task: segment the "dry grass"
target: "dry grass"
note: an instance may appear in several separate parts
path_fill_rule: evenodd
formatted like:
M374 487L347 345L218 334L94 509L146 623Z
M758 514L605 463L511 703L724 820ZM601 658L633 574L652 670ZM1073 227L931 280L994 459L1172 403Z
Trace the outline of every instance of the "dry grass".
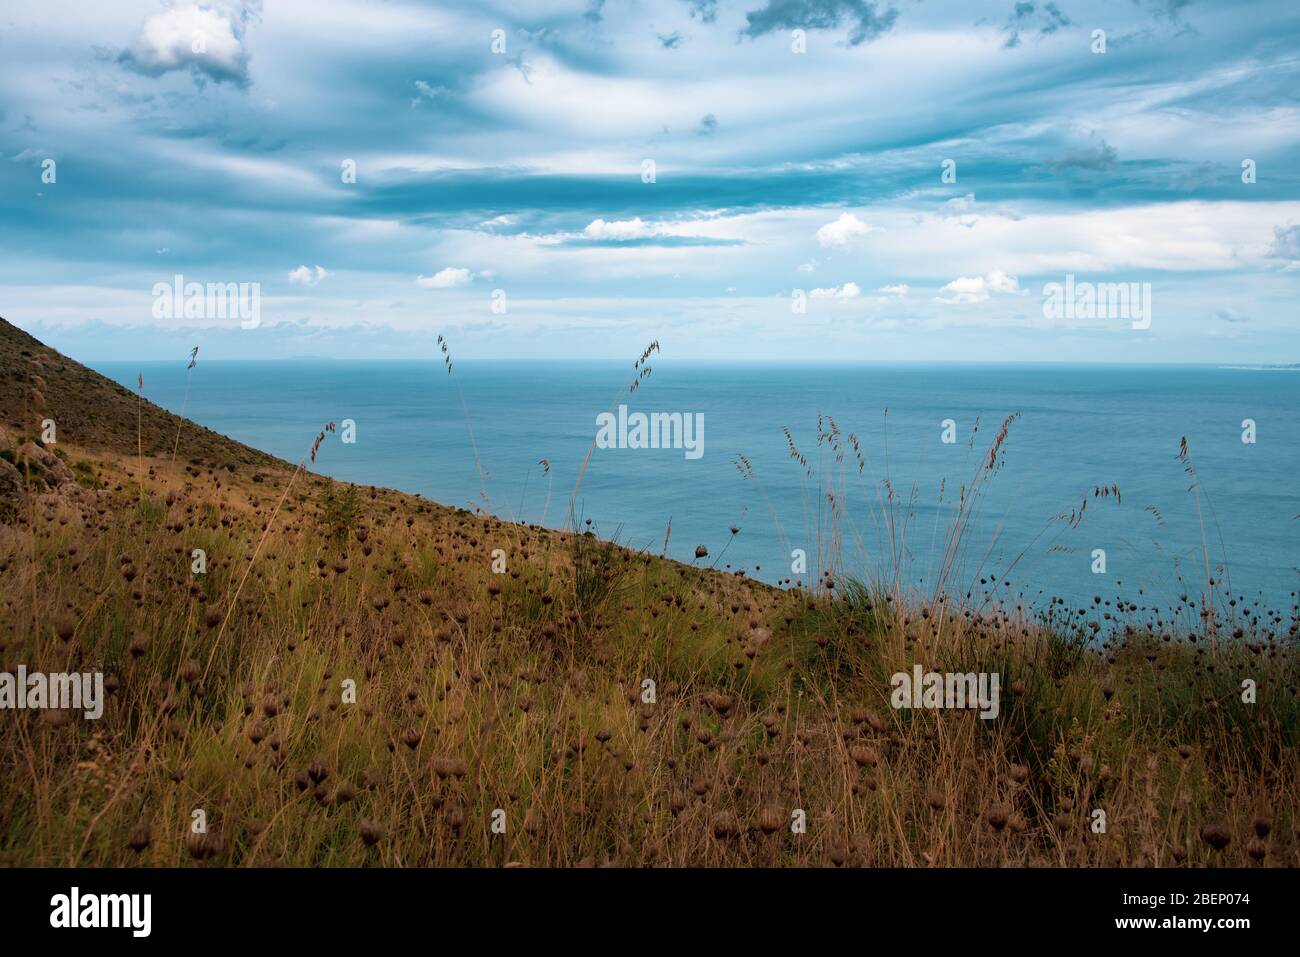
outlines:
M1296 630L1211 643L1136 627L1114 606L1039 621L901 597L838 576L835 590L789 591L627 550L598 537L513 525L382 489L348 489L266 458L236 461L219 442L205 452L183 441L181 465L170 463L175 423L144 403L140 463L132 434L113 451L68 440L56 446L76 481L48 480L0 530L0 670L105 671L113 692L99 722L55 712L0 712L0 863L51 865L854 865L899 866L1295 865L1300 860ZM1004 687L1000 717L983 722L973 712L893 710L888 677L917 663L938 671L999 672ZM1104 645L1087 640L1104 613L1117 630ZM191 575L191 549L206 550L207 574ZM1258 682L1258 703L1241 704L1240 681ZM206 812L207 835L190 831L194 810ZM1095 808L1106 811L1106 834L1089 829ZM807 833L790 832L795 809L806 812ZM506 572L492 572L493 549L506 552ZM655 681L655 703L642 701L643 680ZM355 681L356 703L345 703L344 680ZM135 397L126 392L124 416L135 420Z

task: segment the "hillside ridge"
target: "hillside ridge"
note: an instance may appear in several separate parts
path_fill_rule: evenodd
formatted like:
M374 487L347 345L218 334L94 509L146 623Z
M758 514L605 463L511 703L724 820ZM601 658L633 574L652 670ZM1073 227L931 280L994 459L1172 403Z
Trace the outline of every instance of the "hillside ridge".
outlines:
M269 468L289 468L291 464L166 410L148 399L146 381L143 397L48 346L0 316L0 423L22 435L38 435L46 418L54 421L58 440L89 450L136 454L138 445L144 455L171 455L175 444L177 460L213 466L231 463Z

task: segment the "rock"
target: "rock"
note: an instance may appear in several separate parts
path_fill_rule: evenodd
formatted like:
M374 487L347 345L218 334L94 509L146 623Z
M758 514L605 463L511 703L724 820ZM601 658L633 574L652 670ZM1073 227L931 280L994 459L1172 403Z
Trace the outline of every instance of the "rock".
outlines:
M28 440L18 451L19 461L25 456L34 468L38 470L49 486L55 487L74 481L73 473L58 456Z
M75 482L62 484L58 489L59 498L67 505L80 507L85 518L84 513L93 508L98 500L95 492L88 489Z

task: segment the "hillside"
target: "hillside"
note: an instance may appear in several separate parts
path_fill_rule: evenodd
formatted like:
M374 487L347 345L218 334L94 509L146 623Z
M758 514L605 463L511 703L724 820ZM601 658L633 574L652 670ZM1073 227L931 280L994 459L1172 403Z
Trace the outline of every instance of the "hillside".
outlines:
M173 414L48 347L0 317L0 423L17 432L38 433L41 420L48 418L55 420L58 440L91 451L136 452L138 435L142 438L144 455L171 455L175 444L179 459L212 466L234 463L259 466L286 465L275 458Z
M873 584L844 579L831 591L788 591L628 550L598 537L513 525L390 490L340 485L173 416L0 322L0 500L0 672L102 672L107 699L98 720L55 709L0 712L0 864L147 866L300 865L1145 866L1293 866L1300 861L1299 663L1293 637L1216 641L1125 628L1101 644L1089 642L1091 614L1066 628L1012 614L975 614L948 600L909 605ZM999 676L1001 705L988 721L972 710L894 707L891 677L915 668ZM323 426L302 445L326 462L335 437ZM45 417L57 421L57 443L38 442ZM1256 683L1258 699L1243 701L1243 680Z

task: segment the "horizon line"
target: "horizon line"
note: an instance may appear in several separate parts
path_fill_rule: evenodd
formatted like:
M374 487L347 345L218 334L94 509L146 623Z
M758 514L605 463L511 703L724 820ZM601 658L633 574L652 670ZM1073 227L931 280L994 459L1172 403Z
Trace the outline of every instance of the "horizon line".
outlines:
M735 366L760 365L817 366L884 365L1000 366L1052 366L1145 368L1158 367L1208 368L1246 370L1300 370L1300 362L1203 361L1022 359L937 359L799 358L795 359L768 357L738 358L665 358L661 361L694 365L724 365ZM387 363L420 363L442 359L434 352L426 357L344 357L321 355L303 355L274 357L232 356L205 359L205 363L226 362L323 362L350 364L366 362ZM472 356L456 358L457 364L474 364L500 362L556 365L568 363L626 364L626 359L607 357ZM156 363L187 362L189 357L135 359L115 357L87 357L75 360L85 363Z

